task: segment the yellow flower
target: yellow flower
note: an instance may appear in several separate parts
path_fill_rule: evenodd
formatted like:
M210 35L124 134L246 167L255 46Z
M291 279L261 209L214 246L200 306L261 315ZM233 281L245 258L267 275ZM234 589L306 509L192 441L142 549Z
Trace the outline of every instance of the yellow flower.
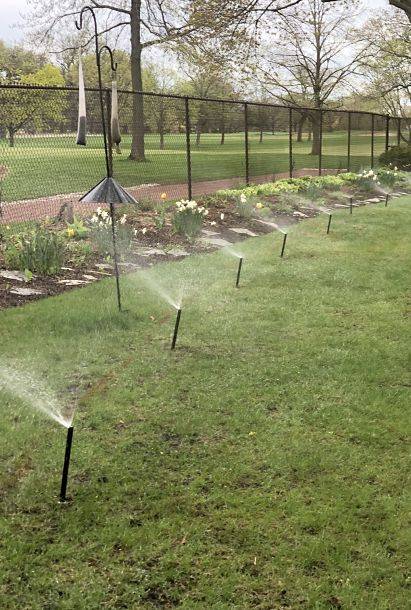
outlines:
M256 205L257 210L258 209L262 209L263 208L263 204L260 202L259 201Z
M75 230L72 228L68 228L67 230L67 234L68 238L71 238L75 236Z
M167 198L167 193L163 192L161 195L161 199L164 200Z

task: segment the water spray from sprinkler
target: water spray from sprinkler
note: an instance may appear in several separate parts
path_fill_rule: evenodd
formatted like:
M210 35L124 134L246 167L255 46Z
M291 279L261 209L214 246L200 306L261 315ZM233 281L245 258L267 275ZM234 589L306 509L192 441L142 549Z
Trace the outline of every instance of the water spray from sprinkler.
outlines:
M239 285L241 273L243 261L243 257L240 257L239 260L237 275L236 280L236 288L239 288Z
M178 307L177 311L177 315L175 324L173 337L171 346L171 350L175 349L178 333L181 315L181 307Z
M65 503L67 500L67 496L66 494L67 490L68 476L70 463L71 451L74 430L73 426L69 426L67 430L66 447L65 451L65 455L63 467L61 484L60 493L60 502Z

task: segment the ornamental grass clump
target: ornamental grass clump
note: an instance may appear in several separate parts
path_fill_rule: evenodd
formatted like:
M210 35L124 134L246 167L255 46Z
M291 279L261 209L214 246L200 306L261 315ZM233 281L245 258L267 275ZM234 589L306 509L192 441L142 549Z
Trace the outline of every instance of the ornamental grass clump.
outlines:
M90 235L92 242L99 253L105 255L114 256L112 228L112 223L110 214L105 210L98 207L95 213L90 220ZM131 250L132 244L132 240L135 232L131 226L127 224L127 215L123 214L118 220L115 220L115 234L118 253L122 256L126 255Z
M187 238L191 243L200 234L203 224L204 217L208 215L208 210L203 206L199 206L196 201L190 200L180 200L175 203L176 209L175 209L172 221L175 232Z
M65 259L65 243L63 237L57 233L49 230L39 224L33 230L8 237L4 250L4 257L7 266L24 272L27 270L33 273L44 276L55 275L60 271Z

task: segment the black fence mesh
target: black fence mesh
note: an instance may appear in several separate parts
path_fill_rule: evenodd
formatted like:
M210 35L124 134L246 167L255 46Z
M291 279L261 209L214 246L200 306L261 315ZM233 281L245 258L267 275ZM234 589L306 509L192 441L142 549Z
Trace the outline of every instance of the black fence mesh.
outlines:
M362 113L289 108L266 104L189 98L174 96L119 92L119 118L122 141L120 147L113 146L111 150L113 173L117 180L139 200L159 201L163 196L170 200L214 192L219 189L251 182L260 182L290 175L312 174L349 169L357 171L377 163L379 155L389 146L410 140L411 120L390 118L387 135L387 117ZM64 205L72 204L78 214L89 213L88 207L78 202L79 198L103 177L106 171L98 91L86 91L87 117L86 147L76 145L78 91L67 88L32 88L23 86L11 88L0 86L0 222L32 220L58 215ZM110 90L103 91L106 119L111 105Z

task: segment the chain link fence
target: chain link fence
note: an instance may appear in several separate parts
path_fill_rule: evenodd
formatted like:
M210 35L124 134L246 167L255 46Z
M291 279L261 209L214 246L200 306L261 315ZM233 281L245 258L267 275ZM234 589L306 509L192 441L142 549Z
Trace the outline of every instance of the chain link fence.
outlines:
M376 164L381 153L389 147L410 139L411 121L376 114L330 110L323 111L250 102L119 91L119 118L122 141L120 147L110 147L114 177L139 200L159 201L165 197L170 200L212 193L221 188L271 180L283 177L349 170L358 171ZM58 215L67 203L79 214L88 212L86 205L78 202L79 198L105 175L104 152L98 90L86 89L87 121L86 147L76 145L78 91L73 88L15 86L0 86L0 222L6 223L35 220ZM104 94L107 116L111 106L111 92L105 89ZM137 124L134 120L137 105L144 118Z

